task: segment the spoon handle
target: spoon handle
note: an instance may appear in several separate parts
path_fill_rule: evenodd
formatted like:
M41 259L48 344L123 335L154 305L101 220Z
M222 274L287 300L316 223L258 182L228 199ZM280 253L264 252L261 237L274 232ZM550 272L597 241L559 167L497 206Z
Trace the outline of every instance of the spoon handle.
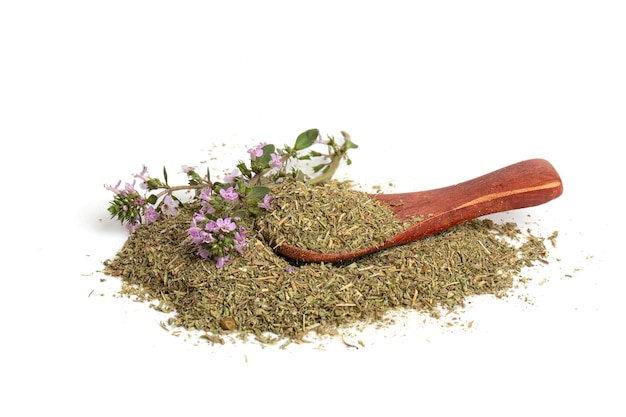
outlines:
M520 162L467 181L447 187L426 191L412 193L380 195L379 200L390 203L397 217L404 219L421 215L425 218L390 240L389 245L401 244L433 234L469 220L489 214L539 205L556 198L562 194L563 188L559 174L548 161L541 159L533 159Z

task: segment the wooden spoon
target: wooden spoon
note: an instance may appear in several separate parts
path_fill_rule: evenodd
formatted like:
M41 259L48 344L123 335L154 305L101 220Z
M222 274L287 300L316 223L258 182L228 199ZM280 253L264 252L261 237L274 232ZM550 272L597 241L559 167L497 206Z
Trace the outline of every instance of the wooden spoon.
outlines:
M340 262L363 256L380 250L414 241L439 232L464 222L489 214L539 205L556 198L562 194L563 188L560 176L548 161L541 159L533 159L517 163L465 182L450 186L426 191L390 194L374 194L370 196L387 204L398 219L403 220L418 216L424 216L424 220L416 223L382 244L364 249L342 253L321 253L296 247L283 243L274 248L276 252L288 258L306 262Z

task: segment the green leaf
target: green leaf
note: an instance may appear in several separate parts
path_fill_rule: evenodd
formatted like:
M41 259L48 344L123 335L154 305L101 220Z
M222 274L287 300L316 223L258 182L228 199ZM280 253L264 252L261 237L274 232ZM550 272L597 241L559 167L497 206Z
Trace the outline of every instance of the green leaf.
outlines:
M232 214L233 219L235 217L237 217L242 218L246 216L247 213L245 209L238 209L240 210L235 210Z
M260 166L264 167L269 166L269 164L271 160L271 154L276 152L275 151L275 146L272 144L267 144L269 145L265 145L262 149L263 151L263 155L255 160L256 161L258 162Z
M157 197L155 194L152 194L148 197L147 202L150 204L154 205L157 201L158 198Z
M298 136L295 143L294 148L297 151L299 151L310 147L319 136L319 129L309 129Z
M351 141L352 140L348 140L350 139L346 140L345 145L346 149L357 149L358 147L358 145Z
M166 185L170 185L168 183L168 177L166 168L164 165L163 170L164 180Z
M248 191L247 197L249 201L260 201L270 192L270 188L265 186L254 186L252 187L251 187L249 193Z
M260 215L261 211L258 206L254 206L250 205L249 207L248 205L248 213L254 216L256 216Z

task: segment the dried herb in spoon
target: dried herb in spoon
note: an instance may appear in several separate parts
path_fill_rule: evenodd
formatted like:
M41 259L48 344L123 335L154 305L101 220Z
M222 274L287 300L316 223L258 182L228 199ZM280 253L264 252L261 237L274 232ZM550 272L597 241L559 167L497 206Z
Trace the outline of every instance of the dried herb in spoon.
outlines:
M332 181L317 185L311 185L298 181L287 181L273 188L274 205L269 213L258 218L256 226L273 246L286 243L292 246L324 253L337 252L349 252L374 246L380 245L404 229L406 223L397 219L394 214L386 205L362 192L353 189L349 182Z

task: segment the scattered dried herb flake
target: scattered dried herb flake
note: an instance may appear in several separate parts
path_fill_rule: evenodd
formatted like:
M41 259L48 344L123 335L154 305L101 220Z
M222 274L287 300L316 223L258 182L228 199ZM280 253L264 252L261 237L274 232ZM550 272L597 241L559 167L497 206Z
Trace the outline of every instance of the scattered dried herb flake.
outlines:
M393 234L404 226L400 223L389 224L389 216L377 217L373 208L378 202L363 193L352 190L348 184L334 181L322 186L329 199L322 199L303 184L299 184L297 192L287 188L273 190L273 210L260 219L247 219L249 246L244 257L236 256L221 268L216 268L215 262L197 257L194 247L186 243L187 233L195 207L191 205L182 208L177 216L143 226L131 234L114 259L105 263L105 273L118 277L123 281L123 294L153 302L164 312L174 312L168 325L205 332L208 341L221 342L219 335L235 331L244 338L251 334L262 341L285 339L298 340L311 331L321 335L332 333L342 326L380 321L390 310L402 308L414 309L437 316L441 310L449 310L463 305L467 297L480 294L502 295L512 288L514 279L524 267L546 260L547 252L542 238L523 235L515 223L497 224L487 219L472 220L433 236L341 264L292 264L274 253L262 235L252 230L270 230L276 234L281 227L286 234L303 240L323 240L327 246L353 249L361 245L370 245L371 239L385 239L385 233ZM319 207L317 215L300 218L295 214L312 202Z

